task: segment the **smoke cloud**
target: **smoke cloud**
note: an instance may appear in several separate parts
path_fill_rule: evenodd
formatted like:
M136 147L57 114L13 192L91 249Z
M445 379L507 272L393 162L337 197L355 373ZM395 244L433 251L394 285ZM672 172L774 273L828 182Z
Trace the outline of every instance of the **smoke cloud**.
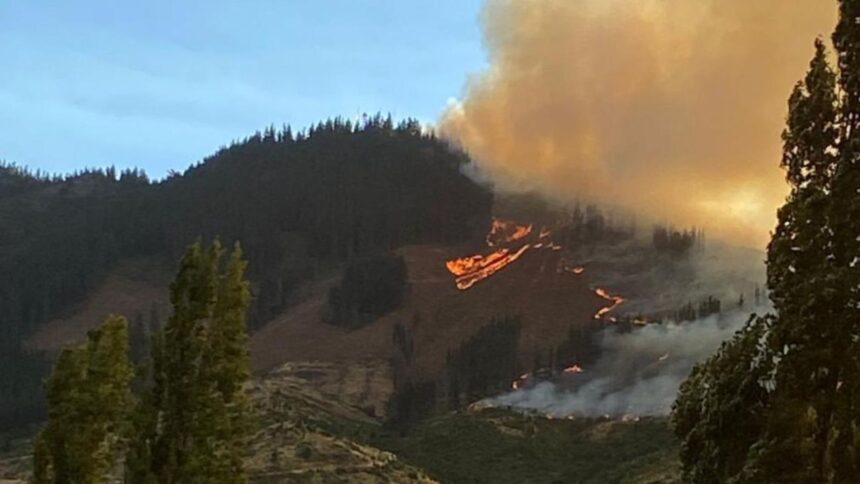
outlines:
M762 246L775 220L775 210L788 191L778 167L787 98L794 84L804 75L816 35L829 36L836 19L836 1L824 0L487 0L482 21L490 69L468 81L463 100L453 101L439 123L442 134L462 144L500 190L537 190L562 200L575 198L623 206L680 225L698 225L734 241Z
M668 414L675 399L680 385L695 364L712 355L724 340L729 339L749 319L749 314L738 311L687 323L652 324L632 332L622 334L608 328L600 334L601 358L591 367L586 367L584 373L562 376L556 382L544 381L534 386L480 402L478 406L496 406L535 411L556 417L579 416L625 415L656 416Z

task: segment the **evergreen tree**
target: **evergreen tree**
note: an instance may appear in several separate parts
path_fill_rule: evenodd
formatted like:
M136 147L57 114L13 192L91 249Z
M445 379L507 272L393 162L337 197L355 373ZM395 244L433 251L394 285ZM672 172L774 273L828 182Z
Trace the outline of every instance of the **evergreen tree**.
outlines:
M34 480L38 483L94 483L107 482L121 455L127 438L127 418L131 400L129 386L133 373L128 354L128 325L124 318L110 315L98 330L91 331L86 345L68 348L63 351L47 384L49 422L37 438L34 455Z
M247 263L243 260L241 249L237 243L231 256L225 272L220 278L213 318L210 323L207 348L203 368L206 378L214 388L207 389L214 394L215 404L211 418L216 427L215 436L219 443L215 450L221 483L237 483L245 481L243 464L250 422L251 408L244 386L250 377L250 370L246 316L250 300L249 283L243 278Z
M243 465L251 412L245 386L249 376L246 317L250 296L241 249L237 245L223 274L220 269L224 251L216 240L207 251L198 243L188 248L170 290L173 312L163 332L153 336L149 372L152 376L150 388L141 400L135 417L136 439L129 455L127 470L128 481L141 483L214 482L246 482Z
M838 376L832 438L828 460L836 479L852 479L860 470L860 369L860 227L860 135L860 0L840 0L840 19L832 39L837 51L841 100L839 164L834 174L833 195L830 217L834 242L832 249L834 288L836 292L834 302L839 314L841 344L847 347L843 353L844 363Z
M762 450L762 464L771 468L771 473L795 481L825 481L825 458L830 436L835 393L847 348L838 306L839 278L835 278L831 259L833 233L830 226L829 212L835 201L831 197L833 177L838 161L836 154L838 132L837 125L836 75L828 64L824 43L818 39L815 56L806 79L795 88L789 102L788 126L784 134L784 156L783 163L791 189L787 202L778 212L778 223L768 250L768 283L779 320L771 336L771 346L777 349L780 362L775 381L774 410L771 414L765 441L771 443Z
M672 420L675 431L682 440L681 457L685 481L704 484L755 481L747 464L751 448L757 441L765 426L770 397L765 384L772 371L772 360L761 355L761 344L774 318L753 318L733 339L723 344L719 351L707 361L695 367L686 381L681 385L678 397L673 407Z

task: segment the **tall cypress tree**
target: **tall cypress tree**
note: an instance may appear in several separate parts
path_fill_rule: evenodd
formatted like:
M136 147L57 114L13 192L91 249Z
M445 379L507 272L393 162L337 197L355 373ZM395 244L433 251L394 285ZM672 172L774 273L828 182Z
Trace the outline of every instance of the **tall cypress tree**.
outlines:
M217 240L207 251L198 243L188 248L181 262L178 274L171 288L172 315L162 333L153 337L150 371L152 378L150 389L141 401L136 418L137 438L128 461L128 480L141 483L216 482L246 482L243 464L249 427L250 407L244 386L249 377L246 318L250 298L248 284L244 277L245 264L238 244L222 274L220 267L224 252Z
M838 303L840 312L839 321L843 327L844 341L848 346L845 356L845 364L839 376L840 389L837 393L834 424L836 431L830 447L830 464L835 475L844 477L855 476L860 469L860 431L853 431L860 426L860 335L860 0L840 0L840 19L832 38L837 52L841 101L841 140L839 165L834 175L833 190L833 203L830 216L834 240L832 255L834 263L834 277L840 281Z
M132 405L129 385L134 372L129 361L128 328L126 320L118 316L109 316L98 329L90 332L85 345L65 349L58 359L55 369L47 384L49 422L37 439L34 455L34 481L38 483L96 483L107 482L123 451L127 440L127 426L128 408Z
M225 272L220 278L213 318L210 323L206 356L204 360L204 370L214 396L213 421L217 438L219 443L215 450L222 483L245 483L244 461L250 413L250 403L244 387L250 376L250 370L246 315L250 300L249 283L243 278L247 263L243 260L241 247L237 244L229 260Z
M835 391L845 352L843 327L835 302L839 281L835 279L830 255L833 244L829 213L832 203L832 179L839 160L836 154L838 134L837 116L836 75L828 63L826 50L822 40L816 40L816 52L805 80L798 84L790 98L787 127L783 135L784 147L783 167L792 190L786 202L778 211L778 224L768 248L768 282L774 307L779 315L770 334L770 345L781 362L775 380L774 408L769 417L767 443L761 453L762 465L779 472L784 479L802 482L821 480L830 433Z

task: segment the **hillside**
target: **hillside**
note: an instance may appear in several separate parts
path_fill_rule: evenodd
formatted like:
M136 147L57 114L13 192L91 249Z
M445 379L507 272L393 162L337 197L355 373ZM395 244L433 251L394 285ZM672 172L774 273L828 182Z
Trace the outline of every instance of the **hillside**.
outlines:
M260 416L248 462L252 483L294 482L333 482L496 483L543 482L656 484L678 482L677 445L663 419L628 421L602 419L555 420L497 410L451 413L429 419L406 435L393 432L355 406L331 393L321 392L309 384L307 370L317 366L306 362L276 369L254 382L254 394ZM0 482L24 482L29 474L29 440L19 440L0 452ZM344 383L355 384L355 378L347 378Z
M165 282L185 247L196 240L219 237L226 246L240 241L249 260L254 295L250 318L255 329L304 299L302 291L328 275L336 275L344 262L356 257L389 252L405 245L461 243L481 236L489 222L492 195L461 172L470 159L409 120L396 124L377 115L357 125L338 118L294 134L289 127L277 131L270 128L224 148L185 171L153 183L140 171L90 170L63 177L47 177L1 163L0 244L0 383L9 390L0 396L0 429L40 418L40 383L46 366L35 350L54 351L62 344L83 336L105 311L122 311L131 319L165 320L170 315L160 312ZM153 269L148 274L128 274L128 267L140 264Z
M445 266L445 261L469 252L464 247L410 246L400 250L407 263L409 277L410 293L402 307L363 328L350 331L324 324L321 319L325 308L327 289L333 281L319 282L309 299L274 319L255 334L252 340L252 358L257 369L269 368L288 360L320 359L329 361L358 360L369 357L388 359L392 354L391 340L394 324L406 324L412 333L416 347L416 364L422 374L436 377L443 369L445 355L471 336L494 317L509 314L521 315L524 329L520 341L520 361L523 368L531 365L535 351L543 351L555 341L563 341L571 327L591 325L595 311L607 304L589 288L589 277L557 272L559 253L550 251L527 254L497 277L491 278L466 291L458 290L451 275Z

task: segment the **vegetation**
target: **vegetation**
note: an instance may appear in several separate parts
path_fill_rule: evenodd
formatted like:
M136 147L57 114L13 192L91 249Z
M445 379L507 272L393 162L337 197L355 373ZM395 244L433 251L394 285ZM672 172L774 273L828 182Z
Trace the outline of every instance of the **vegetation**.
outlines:
M795 89L790 98L783 162L792 192L779 212L779 222L768 249L768 287L777 315L754 319L711 359L696 368L682 388L672 418L681 441L685 477L694 482L853 482L860 468L860 320L860 240L857 236L860 220L860 90L860 0L840 0L840 20L833 38L837 52L838 72L829 66L825 44L819 39L807 76Z
M403 256L381 255L379 256L357 259L348 263L341 284L331 289L329 296L329 306L331 310L331 323L347 327L359 327L399 307L407 293L407 270Z
M128 358L128 325L124 318L112 315L97 330L90 332L88 341L85 345L67 348L59 357L54 371L47 383L48 423L36 439L34 453L34 482L38 484L57 483L106 483L110 472L115 467L126 442L128 416L131 400L129 385L134 373Z
M223 251L217 241L206 251L197 243L187 250L171 290L173 313L162 333L157 333L152 345L151 385L138 405L132 449L128 457L127 480L132 483L215 482L245 482L244 461L250 424L250 407L244 386L250 377L246 327L246 315L250 299L249 284L244 279L245 263L237 244L223 272L221 270Z
M494 393L509 389L511 381L520 375L517 358L521 324L519 318L508 317L492 321L492 322L466 341L456 350L448 355L446 369L449 401L455 409L461 402L473 402Z
M662 226L655 226L652 237L653 246L657 251L670 253L676 255L682 255L687 253L692 249L696 247L701 248L704 243L704 232L698 229L695 229L679 231Z
M421 422L406 435L378 434L370 439L373 445L394 452L408 463L422 468L438 481L448 483L484 482L501 483L542 482L609 483L664 483L679 482L676 457L677 443L664 419L644 419L638 422L623 422L599 419L556 420L492 409L475 413L454 413Z
M238 245L222 270L223 250L217 241L205 251L198 242L188 248L170 292L174 312L164 329L153 333L147 386L132 405L131 383L133 375L130 359L128 323L120 316L109 317L98 330L91 332L86 346L67 348L60 356L47 386L49 422L34 443L34 480L38 483L89 483L108 482L125 462L125 482L138 483L211 482L247 482L244 467L251 421L251 411L246 385L249 379L246 315L250 300L249 283L244 279L245 263Z
M636 228L634 223L624 224L606 215L596 205L587 205L584 209L577 203L571 213L563 221L559 236L559 241L563 247L574 249L584 246L592 246L598 244L612 244L632 239L635 235Z

